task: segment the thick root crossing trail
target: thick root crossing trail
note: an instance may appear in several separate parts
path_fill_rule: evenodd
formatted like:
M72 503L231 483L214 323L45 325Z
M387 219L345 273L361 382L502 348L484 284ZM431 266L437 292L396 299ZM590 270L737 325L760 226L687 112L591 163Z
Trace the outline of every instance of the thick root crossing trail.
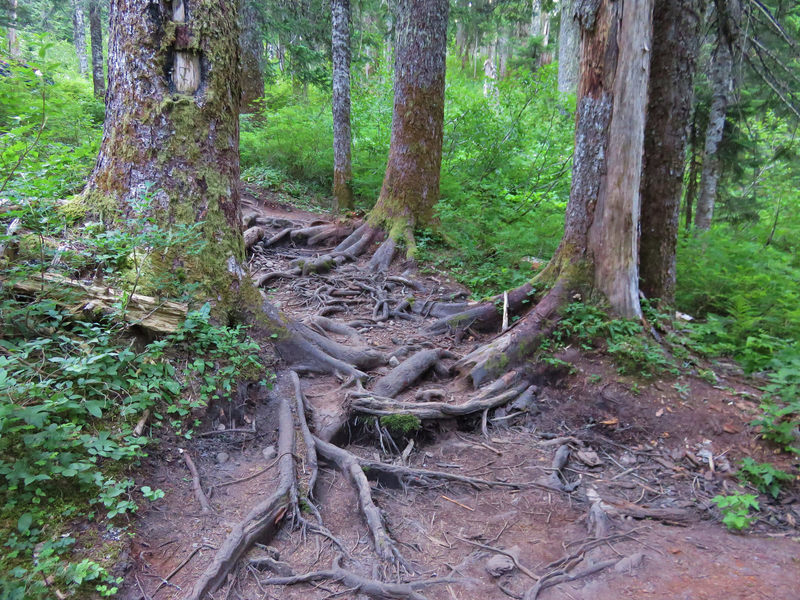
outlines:
M274 335L277 377L271 390L243 386L234 397L210 408L199 434L184 447L162 447L149 465L146 482L166 490L166 498L138 517L123 597L148 600L352 598L437 600L661 598L665 599L796 598L800 572L797 495L765 508L753 534L735 535L724 530L711 498L733 486L734 453L762 453L747 425L757 405L745 384L731 374L724 390L700 380L689 380L690 393L681 395L670 379L632 385L602 356L566 350L558 356L574 368L531 363L474 389L459 362L498 337L503 308L467 302L467 292L441 274L422 273L397 260L394 246L364 224L339 223L251 197L245 216L251 275L267 297L266 318L284 328Z

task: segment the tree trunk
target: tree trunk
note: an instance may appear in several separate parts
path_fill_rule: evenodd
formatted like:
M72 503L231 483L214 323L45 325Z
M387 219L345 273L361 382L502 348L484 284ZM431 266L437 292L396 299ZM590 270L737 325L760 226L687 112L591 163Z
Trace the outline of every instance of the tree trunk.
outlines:
M641 317L638 292L637 243L639 212L639 197L651 45L653 0L625 2L587 0L578 4L582 32L581 75L579 88L572 187L566 213L564 236L552 260L537 278L536 285L549 284L549 292L510 332L467 356L457 365L460 370L468 370L475 385L504 373L510 366L522 363L537 348L542 337L551 331L561 307L577 294L600 292L614 312L625 318Z
M394 105L388 162L380 196L368 219L370 226L384 228L392 240L404 240L407 245L407 257L412 258L415 251L413 229L416 224L426 222L431 216L434 205L438 201L442 148L445 72L446 33L449 6L447 0L399 0L397 8L395 59Z
M695 227L704 231L710 228L717 194L717 188L722 168L719 147L723 137L727 111L733 92L733 50L735 46L738 9L738 0L726 0L717 3L717 40L710 66L709 79L713 94L706 134L701 178L695 218Z
M541 0L532 0L531 11L530 36L533 37L539 37L541 33Z
M693 81L699 42L700 20L700 0L655 0L653 23L653 41L649 97L644 146L645 165L643 173L640 246L639 253L640 287L646 297L660 300L670 306L674 301L676 251L683 175L692 100Z
M181 279L198 284L197 297L216 299L219 315L229 314L237 303L244 249L240 230L238 128L240 93L238 73L238 35L236 3L196 0L186 7L182 0L159 5L147 0L112 0L110 7L109 78L104 129L99 156L82 198L87 211L109 216L131 217L132 206L149 196L149 215L164 226L200 224L198 231L206 246L200 254L187 255L176 248L153 269L172 272L171 280Z
M697 193L698 175L700 167L699 133L697 108L695 102L694 113L691 121L689 139L689 160L687 168L687 183L684 201L684 206L685 230L688 231L692 228L693 208Z
M73 39L79 63L80 74L85 75L88 71L88 64L85 39L85 20L83 4L83 0L72 0L73 18Z
M498 64L497 73L500 79L505 79L508 73L508 68L511 58L511 54L512 48L510 38L510 33L508 27L503 26L499 32L498 43Z
M579 72L580 34L580 27L576 15L575 8L576 0L562 0L559 36L559 52L558 91L565 94L572 94L576 92Z
M7 38L8 50L10 57L19 58L19 44L16 27L17 17L17 12L18 0L11 0L9 13L9 24L7 28Z
M351 162L350 81L350 0L331 0L332 34L332 54L333 70L332 81L333 93L332 98L334 166L333 193L335 210L350 210L353 206L353 198L351 186L352 172Z
M255 101L264 97L264 51L261 13L254 0L241 0L240 9L240 65L242 94L240 111L245 112L253 112L258 107Z
M99 0L90 0L89 5L90 35L92 59L92 71L94 94L97 98L103 98L105 94L105 82L103 52L103 40L101 10Z

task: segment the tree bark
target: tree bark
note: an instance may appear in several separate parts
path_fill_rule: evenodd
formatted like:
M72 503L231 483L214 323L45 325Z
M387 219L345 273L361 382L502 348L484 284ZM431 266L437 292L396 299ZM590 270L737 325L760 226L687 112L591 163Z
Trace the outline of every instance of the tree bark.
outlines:
M110 5L109 76L104 129L99 156L82 198L86 210L108 218L113 215L130 218L136 203L149 196L149 214L164 227L199 224L198 232L206 246L202 252L191 256L174 249L153 267L175 274L169 279L198 283L197 296L215 299L219 314L230 314L239 298L244 248L240 230L238 128L240 93L238 74L238 35L236 3L196 0L185 6L182 0L157 5L149 0L112 0Z
M80 74L85 75L88 71L88 64L85 39L85 20L83 4L83 0L72 0L73 18L73 41L75 46L79 64Z
M9 9L9 24L7 28L7 42L9 55L15 58L19 58L19 44L16 27L17 17L17 12L18 0L11 0Z
M332 97L334 165L333 194L335 211L346 210L353 208L353 198L351 185L352 173L351 159L350 86L350 60L351 56L350 41L350 0L331 0L332 34L332 54L333 70L332 81L333 93Z
M105 94L105 82L103 52L103 40L101 10L99 0L90 0L89 5L90 36L92 60L92 72L94 95L98 98L103 98Z
M397 6L395 57L394 105L388 162L380 196L368 219L369 226L385 228L392 240L405 239L409 259L413 257L415 251L413 227L430 219L434 205L438 201L442 150L444 103L446 34L449 4L446 0L399 0Z
M541 34L541 0L532 0L531 11L530 36L533 37L539 37Z
M700 22L700 0L655 0L650 85L644 146L645 165L643 173L640 246L639 250L640 288L646 297L660 300L669 305L674 302L676 249L685 157L693 94L692 89L699 42Z
M265 60L262 29L263 21L260 11L254 0L240 0L240 35L239 39L241 52L240 61L241 84L242 94L240 110L244 112L253 112L258 107L255 101L264 97L264 64Z
M736 31L739 12L738 0L718 0L716 4L717 22L717 37L716 44L710 65L709 79L713 94L705 140L702 171L695 218L695 227L701 230L709 230L712 220L722 166L719 154L719 147L722 140L728 107L733 95L733 53L737 38Z
M510 331L462 359L456 366L461 371L468 371L475 386L524 362L552 330L562 306L577 295L600 293L615 313L626 318L641 318L638 292L637 243L639 215L639 196L650 59L653 0L630 2L585 0L577 4L582 33L581 62L572 186L566 214L564 235L554 257L533 283L538 287L548 284L549 290L533 309Z
M576 92L579 74L580 34L580 27L576 17L575 8L576 0L562 0L561 7L561 17L560 21L558 59L559 63L558 78L558 91L565 94L572 94Z

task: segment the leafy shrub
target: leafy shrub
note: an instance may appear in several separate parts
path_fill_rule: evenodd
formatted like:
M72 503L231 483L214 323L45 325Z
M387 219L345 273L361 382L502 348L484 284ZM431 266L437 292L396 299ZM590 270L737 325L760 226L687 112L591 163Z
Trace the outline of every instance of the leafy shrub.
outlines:
M740 531L749 527L756 518L750 512L751 508L757 511L761 510L755 496L750 494L734 494L725 496L719 495L712 498L712 502L714 502L721 511L723 516L722 520L728 529L735 531Z
M768 463L757 463L751 458L747 457L742 462L738 475L740 480L751 483L761 492L766 494L770 494L773 498L777 498L780 492L782 484L792 481L793 477L789 474L775 467Z

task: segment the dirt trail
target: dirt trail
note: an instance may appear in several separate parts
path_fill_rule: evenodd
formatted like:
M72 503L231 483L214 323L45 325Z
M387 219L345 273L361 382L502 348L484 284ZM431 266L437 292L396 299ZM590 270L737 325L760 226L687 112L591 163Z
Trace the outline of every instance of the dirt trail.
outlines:
M730 374L714 386L700 379L687 379L676 389L670 379L632 387L603 357L567 350L561 355L576 371L542 366L526 377L509 403L450 420L424 417L420 431L407 435L390 432L392 423L362 414L339 428L343 407L358 408L366 401L357 386L328 374L300 373L313 432L329 431L334 442L358 458L382 522L399 560L381 560L352 482L322 458L313 501L324 528L303 499L312 469L301 433L293 456L303 511L279 513L277 535L265 546L255 545L212 597L304 599L386 597L449 600L520 598L613 600L621 598L706 599L759 598L794 600L800 597L800 534L794 527L800 518L797 487L767 507L752 534L731 535L718 522L710 498L736 486L730 469L744 455L765 456L747 425L757 407L747 383ZM295 386L290 372L279 364L277 381L266 397L256 389L244 390L232 401L211 408L202 435L185 448L193 456L214 512L203 514L193 492L191 478L177 447L162 446L146 470L147 484L166 490L166 497L138 517L123 598L185 599L237 523L279 486L278 417L281 399L295 401ZM425 333L433 319L398 303L412 295L429 303L462 301L466 292L444 276L403 270L403 265L373 274L365 270L368 257L337 265L329 272L274 277L264 286L269 299L291 318L303 321L328 339L394 357L389 364L363 368L370 376L365 388L390 390L385 395L420 406L456 406L481 397L446 370L455 360L494 336L466 330L463 335ZM324 250L288 240L266 248L257 243L250 267L254 273L291 273L297 259L312 261ZM320 217L261 199L252 203L253 213L269 221L264 240L286 228L308 228ZM416 353L441 351L417 382L398 392L384 376ZM330 570L339 555L343 569L309 583L270 585L279 577ZM392 589L390 582L432 581L431 585ZM471 479L471 483L448 481L430 471ZM359 334L326 331L346 322ZM390 474L385 464L417 471ZM376 591L368 586L377 579L385 584ZM322 314L335 322L313 321Z

